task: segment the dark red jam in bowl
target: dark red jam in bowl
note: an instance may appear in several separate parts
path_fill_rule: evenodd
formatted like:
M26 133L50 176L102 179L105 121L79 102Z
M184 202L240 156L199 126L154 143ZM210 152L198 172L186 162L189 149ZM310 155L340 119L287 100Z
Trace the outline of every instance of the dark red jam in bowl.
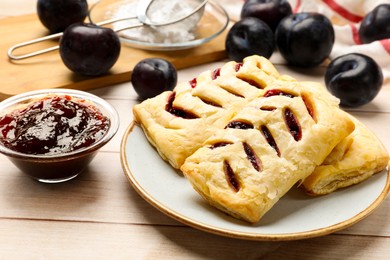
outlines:
M54 155L63 154L79 150L90 146L102 138L107 132L110 126L110 120L105 116L93 105L87 101L73 97L69 95L50 95L27 104L26 107L20 108L0 117L0 142L6 147L17 152L34 155Z
M119 117L114 108L106 101L88 92L69 89L42 89L19 94L4 100L0 102L0 153L5 155L9 160L25 174L41 182L48 183L59 183L75 178L85 169L97 154L98 150L110 141L116 133L119 127Z

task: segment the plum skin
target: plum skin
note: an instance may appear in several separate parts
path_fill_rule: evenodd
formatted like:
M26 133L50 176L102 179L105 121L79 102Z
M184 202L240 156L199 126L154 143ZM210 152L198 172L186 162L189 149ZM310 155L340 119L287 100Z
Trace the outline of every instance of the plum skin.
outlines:
M329 19L323 15L318 13L298 13L285 17L280 23L275 33L276 45L284 59L290 64L301 67L314 67L320 64L328 57L332 50L335 39L335 35L333 27Z
M359 30L359 36L362 43L370 43L374 41L383 39L390 38L390 4L382 4L377 6L370 12L365 16L360 25Z
M344 55L338 57L331 62L328 67L325 74L325 83L329 92L340 99L340 105L346 107L356 107L364 105L372 101L377 95L382 87L383 79L383 75L381 70L377 63L370 57L359 53L352 53Z
M244 4L241 11L241 19L247 17L254 17L260 19L266 23L270 28L274 33L276 29L281 20L287 16L292 14L292 10L291 6L287 0L247 0Z
M165 91L173 90L177 83L177 73L176 69L171 62L161 58L147 58L138 62L135 66L132 72L131 78L131 82L135 91L141 99L146 99L154 97L160 94Z
M56 33L64 31L68 26L74 23L78 23L83 22L88 14L88 4L86 0L37 0L37 13L40 20L43 25L52 33Z
M107 73L116 62L120 54L121 46L119 38L115 32L111 29L102 27L92 24L84 24L74 24L70 26L65 30L63 35L60 40L60 55L63 62L70 70L76 73L87 76L98 76Z
M252 17L248 17L242 19L233 25L229 31L226 37L225 44L225 48L228 56L230 60L238 61L242 61L245 57L253 55L258 55L263 56L268 59L272 54L275 48L275 44L274 35L272 31L266 23L257 18Z

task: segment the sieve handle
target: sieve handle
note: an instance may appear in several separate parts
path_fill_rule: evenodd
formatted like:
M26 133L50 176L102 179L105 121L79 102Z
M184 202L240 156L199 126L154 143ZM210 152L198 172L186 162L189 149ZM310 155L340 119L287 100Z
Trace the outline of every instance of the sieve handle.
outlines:
M20 55L14 55L13 52L17 49L18 49L41 42L49 40L56 39L60 38L63 34L63 32L53 34L28 41L17 44L9 48L7 53L10 60L20 60L32 57L53 51L58 50L59 46L55 46L48 48L28 53ZM97 23L96 24L96 25L101 26L121 21L125 20L136 19L138 18L136 16L132 16L130 17L126 17L118 18L107 20ZM136 24L117 29L116 32L118 31L140 27L141 27L145 24L142 23L136 23Z

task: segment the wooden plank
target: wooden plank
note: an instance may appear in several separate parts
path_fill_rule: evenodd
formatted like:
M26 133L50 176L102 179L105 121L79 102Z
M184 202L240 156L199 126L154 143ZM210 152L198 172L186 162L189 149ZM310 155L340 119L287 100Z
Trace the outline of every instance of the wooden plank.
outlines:
M99 153L92 162L88 170L73 180L64 183L49 185L40 183L30 178L22 173L1 155L0 160L0 189L2 193L0 200L1 209L0 218L19 219L43 219L73 221L82 221L116 223L133 223L142 224L149 223L177 225L181 225L158 211L143 200L132 188L122 171L118 153Z
M380 260L388 259L390 252L389 244L390 242L390 237L353 236L339 235L331 235L319 238L283 243L278 249L271 253L267 259L316 259L320 260L337 259L376 259Z
M0 1L0 8L1 12L0 13L0 18L5 17L13 16L22 15L33 12L36 10L37 1L16 0L11 0L13 1ZM97 0L92 0L95 1Z
M2 219L0 223L0 229L3 233L0 237L0 249L3 259L20 259L24 258L33 259L89 259L93 258L104 259L112 258L119 259L269 259L386 259L390 252L389 244L390 238L382 237L334 235L312 239L288 242L262 242L238 240L230 238L220 237L186 227L110 224L51 221L19 221Z
M231 259L241 257L248 259L258 258L271 250L276 248L277 244L273 243L261 243L237 240L212 235L186 227L175 227L140 225L121 225L86 223L44 221L26 221L0 220L0 229L2 233L0 240L1 257L5 259L88 259L179 259L203 259L208 258L217 259Z

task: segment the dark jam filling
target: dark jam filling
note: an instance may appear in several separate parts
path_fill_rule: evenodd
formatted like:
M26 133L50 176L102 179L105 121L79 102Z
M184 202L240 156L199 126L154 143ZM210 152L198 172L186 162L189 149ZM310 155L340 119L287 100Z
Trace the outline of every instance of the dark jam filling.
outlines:
M268 143L276 152L279 157L280 157L280 151L276 143L276 142L268 128L264 125L261 127L261 131L263 135Z
M304 95L302 95L302 99L306 107L309 114L313 119L316 123L317 121L317 120L314 113L314 109L312 103L311 103L309 98Z
M211 75L212 79L213 80L214 80L220 76L220 70L222 69L219 68L215 69L212 73L212 77Z
M241 68L243 65L243 63L237 63L235 66L235 71L238 72Z
M259 89L263 89L263 86L259 83L252 79L246 78L243 76L237 76L237 78L249 84L250 85Z
M215 149L221 147L228 146L226 145L230 145L233 143L225 142L219 142L217 143L216 143L210 146L210 149Z
M41 99L28 105L26 108L14 111L0 118L0 141L8 148L15 151L27 154L40 155L50 155L67 153L87 147L98 141L107 133L110 123L109 119L101 114L95 107L82 100L75 100L69 96L49 96Z
M240 184L233 170L230 165L227 161L224 161L224 171L226 179L230 187L236 192L238 192L240 189Z
M244 150L247 156L247 158L250 162L254 168L256 170L260 172L262 167L261 166L261 162L259 158L258 158L256 154L251 147L247 143L243 143Z
M197 85L197 78L194 78L190 80L189 83L192 88L195 88Z
M173 106L173 102L174 102L176 96L176 92L173 92L168 98L168 100L165 109L166 111L175 116L180 117L184 119L195 119L199 117L195 115L195 114Z
M277 109L276 107L272 106L264 106L260 107L260 110L267 111L273 111Z
M291 98L294 98L295 96L295 95L285 92L281 90L275 89L270 89L272 90L268 90L264 95L264 97L279 96L283 96Z
M252 124L240 121L232 121L228 123L225 127L225 129L227 128L240 129L244 129L242 130L248 129L252 129L255 127Z
M302 136L302 131L297 119L292 111L288 108L286 108L284 112L284 116L286 124L291 134L295 140L296 141L297 141L301 140Z

